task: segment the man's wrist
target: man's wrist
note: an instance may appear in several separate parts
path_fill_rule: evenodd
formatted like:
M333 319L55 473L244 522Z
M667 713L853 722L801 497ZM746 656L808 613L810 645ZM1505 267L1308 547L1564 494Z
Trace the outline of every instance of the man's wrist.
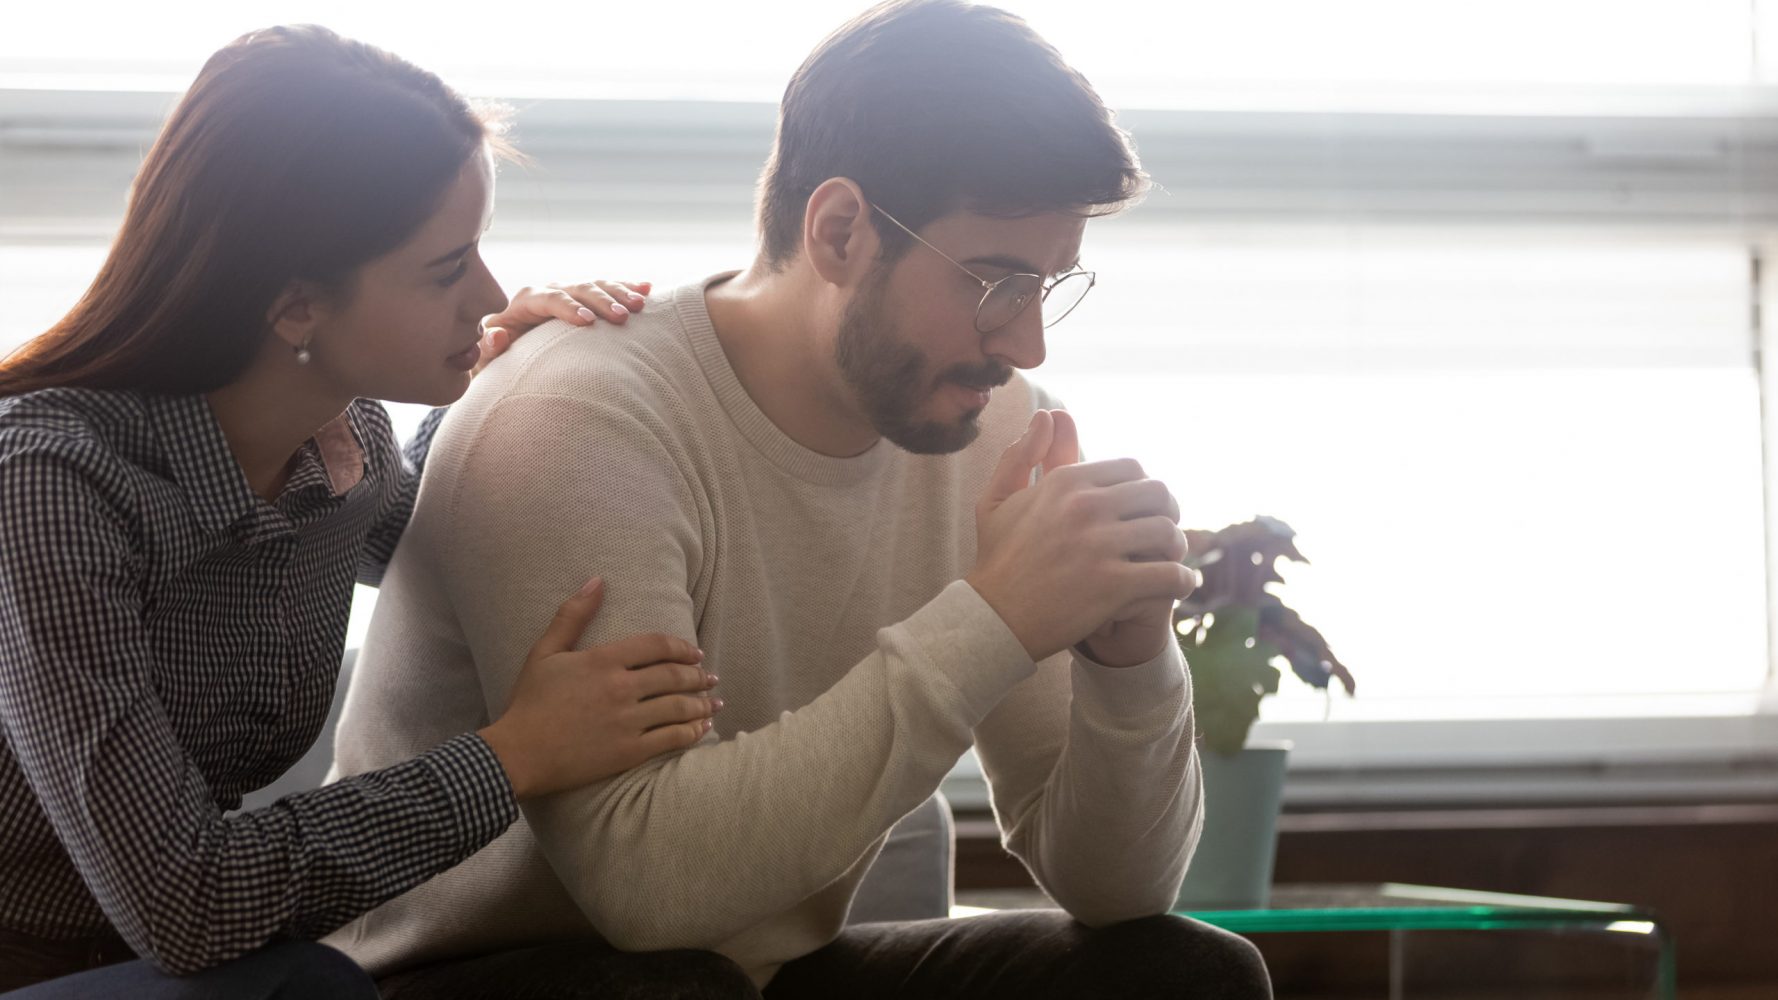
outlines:
M1026 638L1025 633L1029 628L1022 628L1023 623L1017 620L1010 607L1004 600L990 582L981 579L978 574L972 572L964 577L963 582L971 588L1006 627L1008 631L1024 650L1027 656L1034 661L1042 658Z
M1110 656L1103 656L1093 649L1090 637L1073 645L1073 652L1079 657L1096 665L1116 669L1125 669L1151 662L1164 653L1166 649L1165 641L1140 655L1121 651Z

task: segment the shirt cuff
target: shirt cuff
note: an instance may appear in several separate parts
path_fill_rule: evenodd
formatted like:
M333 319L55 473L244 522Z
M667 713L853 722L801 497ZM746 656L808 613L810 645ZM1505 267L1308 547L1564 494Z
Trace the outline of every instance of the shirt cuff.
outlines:
M1127 667L1108 667L1082 655L1077 649L1073 654L1073 689L1077 708L1102 721L1127 727L1148 725L1176 719L1191 702L1191 686L1184 659L1176 643L1169 641L1159 655L1146 662Z
M441 744L419 758L433 774L453 811L457 834L465 857L481 849L509 828L518 816L518 807L509 779L493 750L476 733L466 733Z

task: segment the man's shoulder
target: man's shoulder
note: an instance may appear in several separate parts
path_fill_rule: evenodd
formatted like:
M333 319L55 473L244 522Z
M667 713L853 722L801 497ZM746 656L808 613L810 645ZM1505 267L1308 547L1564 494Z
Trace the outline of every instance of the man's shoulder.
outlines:
M556 319L519 338L509 351L477 376L442 426L438 443L449 447L493 419L573 419L591 432L595 425L613 423L657 435L670 434L669 427L699 423L700 415L713 407L710 392L673 291L651 296L645 308L620 325L602 322L583 328Z
M698 374L697 359L672 292L650 297L646 306L621 325L601 321L589 327L578 327L556 319L518 339L506 355L492 363L471 388L497 389L501 394L538 393L605 398L612 393L631 398L650 389L663 389L684 383Z
M651 297L646 307L622 325L601 322L585 328L554 320L526 334L475 378L465 396L452 406L433 439L419 506L423 512L442 483L518 475L524 463L547 460L553 470L573 470L607 480L621 469L630 480L675 477L718 444L712 427L720 412L672 292Z

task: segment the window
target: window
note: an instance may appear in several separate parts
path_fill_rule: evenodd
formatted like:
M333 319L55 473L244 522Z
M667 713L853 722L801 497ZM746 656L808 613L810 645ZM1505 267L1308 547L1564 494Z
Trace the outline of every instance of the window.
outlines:
M1292 522L1313 565L1287 569L1287 597L1359 674L1360 698L1326 700L1302 688L1268 700L1261 734L1298 740L1292 794L1303 801L1380 801L1402 796L1750 794L1778 786L1778 732L1769 635L1766 333L1778 198L1778 69L1758 44L1778 27L1774 2L1272 2L1237 4L1014 3L1096 82L1135 134L1160 189L1133 214L1093 224L1084 255L1103 286L1049 338L1050 360L1037 377L1077 411L1092 454L1132 453L1174 486L1191 521L1208 527L1264 512ZM169 28L155 11L36 8L0 40L0 350L51 322L94 274L140 148L208 51L242 29L279 20L314 20L392 47L471 91L520 101L519 139L538 165L504 174L487 258L508 283L636 274L669 284L742 263L750 251L751 183L770 141L774 98L807 49L858 4L786 6L761 33L745 7L678 0L614 24L590 23L570 4L517 2L501 8L512 29L460 21L413 24L373 5L214 3Z

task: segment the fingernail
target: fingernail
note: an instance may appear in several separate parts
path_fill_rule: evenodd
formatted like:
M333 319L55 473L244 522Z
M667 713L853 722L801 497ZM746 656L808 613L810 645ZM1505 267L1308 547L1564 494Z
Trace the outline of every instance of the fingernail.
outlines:
M585 322L591 323L597 319L596 314L589 308L582 306L577 311L578 318Z
M585 583L579 591L577 595L582 597L591 596L597 592L602 583L602 578L595 577Z
M629 311L623 304L614 302L612 308L620 315L627 315Z
M713 674L707 674L706 683L707 687L715 687L719 682L718 676L712 673Z
M711 698L712 713L722 710L725 704L724 700L720 698Z
M713 721L709 718L703 720L702 732L707 733L712 729Z

